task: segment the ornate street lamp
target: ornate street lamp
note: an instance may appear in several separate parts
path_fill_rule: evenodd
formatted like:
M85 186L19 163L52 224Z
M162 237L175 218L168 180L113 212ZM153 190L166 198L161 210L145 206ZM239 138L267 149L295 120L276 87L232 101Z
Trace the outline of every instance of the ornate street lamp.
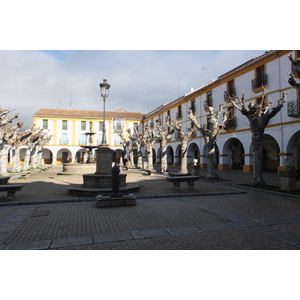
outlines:
M100 85L101 97L103 97L104 106L103 113L104 111L103 120L103 131L102 140L101 144L103 145L107 145L106 135L105 120L105 101L108 96L110 85L111 84L107 83L107 79L103 79L103 83L98 84Z

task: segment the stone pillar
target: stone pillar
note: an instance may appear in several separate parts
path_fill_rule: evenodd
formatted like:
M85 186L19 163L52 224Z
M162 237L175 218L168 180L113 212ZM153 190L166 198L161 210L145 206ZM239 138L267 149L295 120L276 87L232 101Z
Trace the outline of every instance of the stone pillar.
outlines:
M252 155L250 154L243 154L244 158L243 173L252 173L253 171Z
M207 160L206 155L199 155L199 164L202 169L206 169L207 167Z
M229 168L229 166L227 162L227 154L220 154L218 155L219 159L218 169L219 171L228 170Z
M95 174L111 174L112 164L112 155L113 151L111 148L107 147L101 147L101 146L95 151L96 153L96 170Z

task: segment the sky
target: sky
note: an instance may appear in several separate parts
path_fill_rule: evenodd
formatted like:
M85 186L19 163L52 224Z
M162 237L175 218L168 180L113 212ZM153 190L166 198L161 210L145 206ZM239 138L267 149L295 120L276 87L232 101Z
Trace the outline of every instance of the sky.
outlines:
M197 88L244 62L265 52L265 50L114 50L72 50L68 51L50 50L0 50L0 104L3 109L15 109L14 113L18 112L20 120L24 121L24 127L28 128L32 124L32 115L41 108L51 108L89 110L103 110L103 101L101 97L99 85L105 78L111 86L106 102L106 111L113 111L123 109L129 112L136 112L147 113L164 103L170 102L187 93L193 88Z

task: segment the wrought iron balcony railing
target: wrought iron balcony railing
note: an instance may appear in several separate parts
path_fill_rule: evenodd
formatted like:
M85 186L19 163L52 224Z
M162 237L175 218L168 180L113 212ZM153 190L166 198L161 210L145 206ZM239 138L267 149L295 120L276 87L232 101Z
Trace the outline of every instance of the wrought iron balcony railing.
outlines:
M255 78L252 80L252 90L260 88L264 86L267 86L268 84L268 74L266 74L261 77Z
M232 88L229 90L224 91L224 101L226 102L231 100L231 97L232 99L235 95L236 97L236 88Z
M225 130L235 129L237 126L237 118L235 117L232 118L227 120L224 125L225 125Z
M296 100L292 100L287 102L287 115L290 117L300 117L300 111L299 102Z

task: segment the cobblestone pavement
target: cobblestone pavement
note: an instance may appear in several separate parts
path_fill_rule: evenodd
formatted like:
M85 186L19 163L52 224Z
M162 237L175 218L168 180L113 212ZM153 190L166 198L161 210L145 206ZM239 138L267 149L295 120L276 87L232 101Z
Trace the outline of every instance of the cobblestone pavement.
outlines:
M300 198L233 187L225 180L213 183L200 182L202 191L196 189L193 195L186 192L183 186L179 193L166 193L170 187L166 180L160 180L161 184L157 189L161 194L150 194L157 184L157 177L146 176L142 184L145 190L137 198L137 206L126 207L97 208L95 198L78 199L68 196L61 200L61 191L65 193L66 183L61 185L50 183L52 190L48 193L56 198L57 202L43 199L43 194L47 193L47 177L55 177L54 174L45 172L38 180L44 190L40 197L45 201L35 202L39 197L34 193L34 198L26 197L19 191L22 202L16 197L15 201L10 203L4 202L0 207L0 249L8 250L21 249L79 249L134 249L163 250L178 249L241 249L300 249ZM230 179L232 183L249 179L246 174L243 178L238 173L222 173L237 179ZM30 188L36 188L33 174L26 193L30 196ZM63 175L62 180L66 182L71 179ZM270 175L269 180L277 180L275 175ZM160 196L165 194L169 196Z

